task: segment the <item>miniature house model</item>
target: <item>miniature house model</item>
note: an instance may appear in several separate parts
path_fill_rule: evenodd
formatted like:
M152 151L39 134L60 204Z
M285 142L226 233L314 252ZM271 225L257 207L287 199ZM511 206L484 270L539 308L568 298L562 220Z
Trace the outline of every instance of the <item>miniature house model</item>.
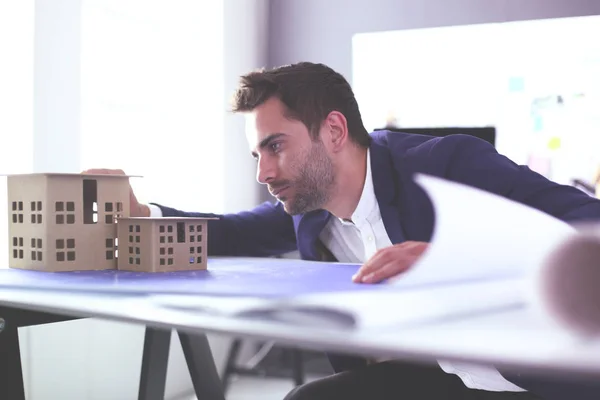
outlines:
M7 177L8 186L9 258L9 267L13 268L58 271L109 269L115 269L118 244L116 219L129 213L129 186L128 177L112 175L52 174L34 174L12 175Z
M100 175L37 173L39 174L8 175L9 268L15 268L55 272L68 271L119 269L151 272L207 269L207 218L129 218L129 177L120 175Z
M159 272L207 269L207 218L185 218L169 217L167 218L120 218L118 225L118 235L121 245L121 251L118 261L118 268L121 270Z

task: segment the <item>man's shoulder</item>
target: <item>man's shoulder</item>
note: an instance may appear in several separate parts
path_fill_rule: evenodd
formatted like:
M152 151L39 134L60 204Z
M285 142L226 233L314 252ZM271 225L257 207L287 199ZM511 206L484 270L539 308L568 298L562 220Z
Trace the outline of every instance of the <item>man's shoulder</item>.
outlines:
M456 134L443 137L438 137L420 134L407 133L399 131L379 130L371 133L372 143L372 149L385 149L396 163L400 163L407 167L412 164L418 169L428 166L433 166L442 167L448 164L452 159L454 154L458 151L463 151L467 149L493 149L493 146L481 139L465 134Z
M392 150L403 152L414 152L429 151L433 149L444 149L453 150L458 145L490 144L481 139L465 134L454 134L443 137L412 133L408 133L400 131L380 130L376 130L370 134L374 143L388 147Z

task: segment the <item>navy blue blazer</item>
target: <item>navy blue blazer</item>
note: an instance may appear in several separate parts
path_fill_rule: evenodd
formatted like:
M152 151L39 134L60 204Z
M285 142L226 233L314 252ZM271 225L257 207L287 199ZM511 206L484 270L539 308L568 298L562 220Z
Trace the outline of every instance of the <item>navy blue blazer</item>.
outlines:
M413 181L414 173L423 173L476 187L533 207L567 222L575 222L585 220L600 220L600 201L571 186L559 185L499 154L492 145L480 139L465 135L453 135L442 138L386 131L378 131L371 134L370 155L374 189L385 227L393 244L408 240L429 242L431 238L435 219L432 204L422 188ZM288 215L281 204L266 202L251 210L234 214L220 215L182 211L159 205L164 216L218 216L219 221L209 221L208 255L247 256L273 256L297 250L304 260L332 260L332 256L319 241L318 236L331 216L328 212L321 210L295 216ZM330 358L335 370L347 369L363 364L358 359L347 357ZM528 382L523 382L519 376L513 376L510 380L526 388ZM554 386L553 393L559 393Z
M426 194L413 180L414 174L420 172L477 187L538 209L565 221L570 222L592 219L600 219L600 200L591 197L576 188L557 184L499 154L492 145L480 139L465 135L452 135L444 138L385 131L377 131L371 135L370 153L374 189L385 227L393 244L407 240L430 241L433 232L434 216L432 205ZM298 250L303 259L320 261L328 258L319 247L318 236L330 216L328 212L320 210L297 216L288 215L281 204L266 202L251 210L234 214L218 215L207 213L185 212L157 204L165 216L201 216L220 217L218 221L209 221L208 255L246 256L272 256Z

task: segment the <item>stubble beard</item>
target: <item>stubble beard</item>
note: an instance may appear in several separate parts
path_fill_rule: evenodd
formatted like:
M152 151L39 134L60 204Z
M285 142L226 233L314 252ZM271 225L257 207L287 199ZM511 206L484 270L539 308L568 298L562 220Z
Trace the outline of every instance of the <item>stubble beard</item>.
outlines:
M294 183L294 195L284 202L286 212L291 215L297 215L320 209L330 200L331 192L335 182L335 177L333 165L322 144L317 143L312 146L308 155L304 158L304 162L297 168L300 172Z

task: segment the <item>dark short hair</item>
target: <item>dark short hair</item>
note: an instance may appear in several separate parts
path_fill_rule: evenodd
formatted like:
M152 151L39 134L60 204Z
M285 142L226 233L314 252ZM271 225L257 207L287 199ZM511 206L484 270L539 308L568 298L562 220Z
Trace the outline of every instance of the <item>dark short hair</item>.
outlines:
M326 65L307 62L302 62L297 64L287 65L268 70L264 68L247 74L241 77L239 86L233 98L232 111L237 112L247 112L252 111L269 99L274 96L280 99L286 108L286 117L300 121L307 127L313 139L318 139L320 125L331 111L338 111L346 117L350 139L362 147L369 147L370 137L363 124L357 101L350 85L344 77Z

